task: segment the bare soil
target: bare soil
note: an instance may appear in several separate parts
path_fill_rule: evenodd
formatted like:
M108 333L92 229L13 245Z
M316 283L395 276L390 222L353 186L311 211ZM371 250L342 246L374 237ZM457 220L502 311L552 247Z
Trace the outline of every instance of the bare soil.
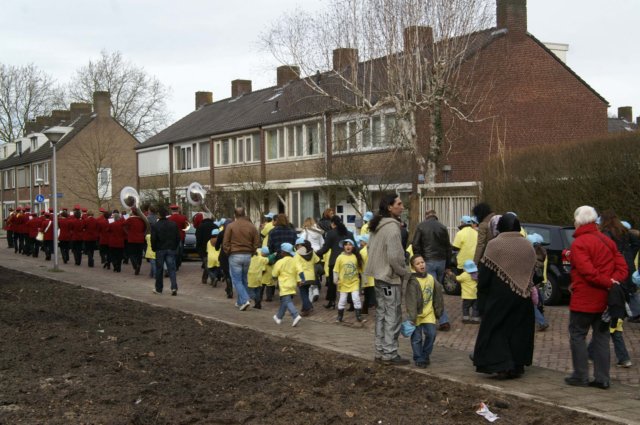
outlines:
M145 304L0 268L0 424L57 424L458 424L489 423L475 413L476 404L482 400L500 417L499 424L604 424L603 420L490 392L476 387L453 383L394 367L387 367L286 340L167 309L153 307Z

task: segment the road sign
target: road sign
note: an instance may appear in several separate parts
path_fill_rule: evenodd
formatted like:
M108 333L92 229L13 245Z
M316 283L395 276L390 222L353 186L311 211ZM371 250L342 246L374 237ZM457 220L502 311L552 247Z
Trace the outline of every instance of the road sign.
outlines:
M63 193L57 193L57 197L56 195L57 198L62 198L63 197Z
M44 202L45 199L44 195L40 194L38 194L35 199L37 203L41 203Z

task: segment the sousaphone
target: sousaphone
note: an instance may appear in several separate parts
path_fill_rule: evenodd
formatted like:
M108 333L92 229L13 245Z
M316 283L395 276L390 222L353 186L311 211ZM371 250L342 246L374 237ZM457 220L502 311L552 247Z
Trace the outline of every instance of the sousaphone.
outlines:
M126 186L121 190L120 195L120 201L124 208L131 209L132 213L140 218L145 222L146 228L147 233L150 233L150 224L147 219L140 209L140 197L136 189L130 186Z

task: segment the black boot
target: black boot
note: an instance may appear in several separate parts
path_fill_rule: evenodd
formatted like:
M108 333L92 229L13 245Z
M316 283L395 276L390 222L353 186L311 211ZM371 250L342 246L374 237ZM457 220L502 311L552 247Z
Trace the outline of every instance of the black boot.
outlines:
M361 310L359 309L355 309L356 320L359 322L361 322L363 321L361 315Z
M341 322L343 321L344 309L338 309L338 315L336 319L336 322Z
M328 303L323 306L327 309L335 309L335 301L329 301Z

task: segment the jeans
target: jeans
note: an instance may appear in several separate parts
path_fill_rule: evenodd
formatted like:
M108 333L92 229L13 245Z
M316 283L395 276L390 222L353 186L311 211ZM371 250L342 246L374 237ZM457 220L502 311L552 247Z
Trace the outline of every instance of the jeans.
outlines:
M630 316L633 317L640 316L640 289L639 289L633 294L631 294L630 299L628 304L630 312Z
M431 274L439 283L443 283L446 265L446 260L427 260L426 263L426 269L427 273ZM445 308L442 313L439 319L439 324L444 324L449 322L448 315Z
M617 331L612 333L611 334L611 338L613 342L615 354L617 359L618 363L622 363L631 359L626 348L623 336L623 332Z
M463 317L479 317L478 307L477 303L477 299L463 299L462 302L462 311Z
M436 324L425 323L417 326L411 337L411 343L413 354L413 358L414 362L425 362L429 361L433 348L436 337Z
M261 285L257 287L248 288L248 291L251 298L255 303L257 305L261 305L261 303L263 296L264 287Z
M541 326L546 324L546 320L545 320L544 316L540 310L537 306L533 306L535 319L536 324Z
M151 278L155 278L156 274L156 259L150 259L150 276Z
M280 306L276 315L279 320L283 318L287 310L289 311L294 319L298 316L298 312L294 304L292 299L292 295L285 295L280 297Z
M309 298L309 293L310 285L303 285L299 287L299 290L302 303L302 311L306 312L312 310L313 306Z
M155 284L156 291L161 293L163 289L163 266L166 264L171 284L171 291L178 289L176 277L176 250L158 250L156 253Z
M231 280L237 294L237 304L241 306L249 301L248 288L248 270L251 258L251 254L231 254L229 257L229 268Z
M569 325L570 345L572 357L573 369L572 377L580 380L584 382L588 382L589 376L589 367L588 363L589 355L586 341L586 337L590 328L592 329L592 340L590 344L592 352L592 358L594 365L594 376L595 380L601 383L609 383L610 360L609 335L609 328L607 323L602 322L601 317L601 313L588 313L571 311L570 316Z
M398 338L400 333L402 313L401 304L401 285L392 285L381 280L375 279L375 286L377 304L375 319L375 343L376 357L385 360L390 360L398 355Z

